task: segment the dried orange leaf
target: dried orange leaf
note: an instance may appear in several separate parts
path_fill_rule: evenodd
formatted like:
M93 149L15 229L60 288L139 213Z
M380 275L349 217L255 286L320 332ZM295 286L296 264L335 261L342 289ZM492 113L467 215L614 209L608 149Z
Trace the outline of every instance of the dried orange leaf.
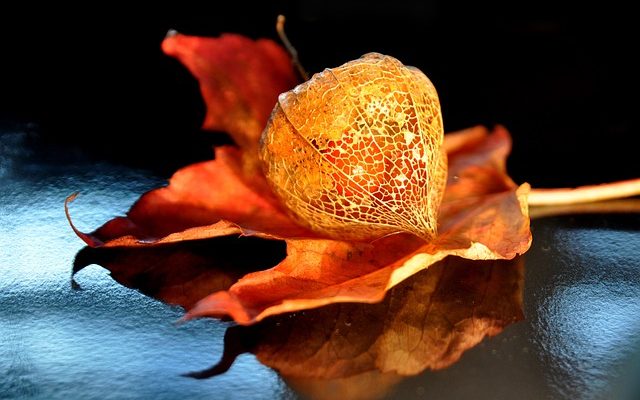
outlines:
M148 192L139 199L126 216L113 219L91 234L75 231L89 246L143 246L237 234L259 234L269 236L309 236L309 232L293 223L283 211L277 201L272 195L261 176L249 177L243 172L240 152L236 149L229 147L216 148L216 160L191 165L180 170L171 178L168 186Z
M491 135L485 133L480 141L475 140L473 146L464 146L450 156L450 167L456 174L450 176L451 194L445 193L440 221L440 235L433 241L425 243L417 237L404 234L394 235L376 241L370 244L328 240L287 240L288 256L282 263L272 269L247 275L228 290L215 293L203 299L187 313L186 318L229 315L240 324L252 324L268 316L340 302L379 302L384 296L385 292L408 277L449 255L454 255L471 259L510 259L525 252L530 246L531 238L526 200L528 185L516 187L504 173L504 161L510 145L508 133L501 128ZM482 186L477 186L472 178L476 175L487 182Z
M262 137L261 156L266 176L276 194L298 223L326 236L340 240L372 240L392 233L408 232L428 240L435 238L438 212L446 180L446 154L442 151L443 127L438 96L429 79L417 69L405 66L393 57L370 53L358 59L315 75L312 79L281 95Z
M207 108L207 112L202 128L229 133L244 152L245 157L256 158L259 139L279 94L289 90L298 82L288 54L276 43L268 39L253 40L237 34L224 34L217 38L208 38L174 34L168 36L161 45L165 53L179 59L199 81L201 92Z
M526 185L518 189L504 173L504 161L510 146L509 134L499 127L492 135L478 127L472 135L456 134L452 138L466 138L469 144L460 146L450 156L451 175L444 198L440 220L440 234L434 241L427 243L412 235L394 235L369 244L317 239L288 239L288 257L277 268L248 275L227 291L219 292L203 299L186 317L230 315L240 323L249 324L270 315L345 301L376 302L381 300L387 290L413 274L450 255L476 259L511 258L526 251L531 241L526 204ZM168 187L149 192L133 208L127 218L117 218L90 235L82 234L90 246L106 242L106 246L142 246L226 235L236 235L242 231L239 226L219 219L232 220L247 223L247 228L282 236L295 233L305 237L305 231L293 224L277 206L254 192L244 180L239 159L234 149L222 148L215 161L196 165L179 172ZM484 181L484 185L475 185L476 180Z
M504 159L509 149L509 137L505 130L499 129L491 136L483 128L476 128L471 135L463 133L446 136L456 140L463 138L470 144L461 146L450 155L451 176L442 209L440 235L436 241L427 244L411 236L391 236L368 245L326 240L289 240L289 258L275 269L250 275L228 292L220 292L202 301L188 316L197 316L230 314L242 323L251 323L268 315L343 301L377 302L383 298L385 291L409 276L450 254L471 258L509 258L528 249L530 241L526 212L524 188L517 192L515 186L504 173ZM168 234L155 244L226 235L235 235L242 232L238 226L218 219L223 218L247 222L253 228L283 236L297 232L304 237L305 232L291 223L277 207L252 191L241 172L240 161L233 149L222 148L216 161L200 164L179 172L168 187L148 193L135 205L127 218L116 218L91 235L82 234L90 246L107 242L107 246L147 246L163 234ZM246 206L244 214L232 208L241 205ZM483 186L474 185L476 178L485 181ZM214 221L212 225L201 225Z
M288 257L273 269L249 274L225 291L216 292L197 303L185 317L229 315L241 324L250 324L272 315L339 302L379 302L393 286L449 255L478 259L508 259L527 250L531 242L526 200L529 185L517 187L506 174L504 164L511 145L508 133L499 127L493 135L478 127L442 140L442 128L436 93L424 75L388 57L372 54L353 64L358 71L343 66L313 78L327 85L307 85L324 103L296 92L283 96L264 138L263 157L272 183L277 183L269 167L291 163L302 167L286 175L298 179L306 172L329 162L333 188L320 194L319 201L334 205L332 217L360 220L359 225L388 225L365 235L338 235L331 223L320 223L312 213L304 225L338 240L317 239L318 235L300 226L300 211L294 207L295 223L284 208L303 191L288 192L287 179L283 190L274 196L258 167L259 137L278 94L291 88L296 80L288 55L272 41L253 41L234 34L211 40L172 34L163 44L164 51L182 60L200 82L208 112L204 127L228 131L239 145L241 150L226 147L216 151L216 160L190 166L177 172L168 186L145 194L125 217L114 219L89 235L73 229L89 246L116 247L138 247L220 236L248 234L287 239ZM315 137L317 125L326 126L328 135L340 135L350 127L362 144L344 149L337 142L355 137ZM321 111L323 106L342 99L348 107L344 118ZM350 204L364 188L372 187L369 198L379 201L366 210L362 203ZM297 134L278 139L271 129L277 121ZM444 195L441 188L446 172L441 146L449 152L449 177ZM307 153L305 145L323 156L318 160L304 157L296 164L296 154ZM400 231L413 232L386 236L371 243L342 241L346 239L367 239ZM392 112L407 121L390 121L383 107L398 107L402 112ZM397 212L388 219L378 218L377 210L394 206ZM275 160L276 147L284 143L291 146ZM381 152L385 162L380 172L374 156ZM437 237L434 219L442 196ZM342 156L355 148L357 160L346 159ZM387 83L378 88L367 83L376 79ZM364 176L379 178L377 185L360 178ZM292 142L302 137L308 142L299 147ZM346 151L334 157L332 146ZM311 131L306 119L317 119Z
M312 235L290 220L272 194L257 164L259 138L279 94L293 87L297 81L289 56L279 45L268 39L251 40L240 35L227 34L217 38L205 38L172 33L165 39L162 46L164 51L182 61L199 81L203 97L207 106L207 115L203 124L204 129L219 130L229 133L240 146L240 150L227 147L216 149L216 160L197 164L179 170L172 178L168 186L145 194L124 217L115 218L91 234L81 232L72 225L75 232L90 246L142 246L244 233L280 236L307 236ZM76 197L71 195L67 203Z
M316 237L317 235L299 226L289 218L261 175L248 175L243 168L240 151L230 147L221 147L216 150L216 159L188 166L176 172L166 187L150 191L140 198L125 217L114 218L92 233L84 233L74 228L77 235L90 246L148 246L187 240L193 240L237 234L258 234L277 237ZM453 201L460 196L474 202L474 197L492 185L491 191L499 192L515 186L504 172L504 165L500 164L500 157L506 157L510 148L508 133L502 128L496 128L500 139L487 142L488 131L483 126L445 135L443 146L451 150L457 161L448 167L452 172L448 184L443 209L447 215L466 209L468 204L463 201ZM484 146L473 151L461 151L460 147L474 150L473 145ZM488 163L488 167L480 166ZM457 172L464 167L462 173Z

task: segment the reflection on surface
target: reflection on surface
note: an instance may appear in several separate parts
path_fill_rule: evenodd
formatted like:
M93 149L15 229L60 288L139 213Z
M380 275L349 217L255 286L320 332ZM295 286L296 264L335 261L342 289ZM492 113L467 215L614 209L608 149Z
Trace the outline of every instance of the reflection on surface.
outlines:
M344 303L272 318L267 321L250 327L236 326L228 329L226 339L232 350L242 349L254 353L263 362L289 377L341 378L373 370L409 375L416 374L426 369L438 369L446 367L457 361L463 352L477 343L486 335L496 335L507 325L522 318L522 291L523 266L521 262L491 261L477 262L451 257L410 278L390 291L380 304Z
M148 248L118 248L94 248L86 247L76 254L73 270L73 276L89 265L98 264L108 269L115 280L128 287L137 289L144 294L174 305L190 308L200 299L214 292L227 289L241 277L250 272L277 264L285 255L285 242L264 240L247 237L221 237L212 239L174 243Z
M331 400L335 399L350 400L356 400L381 399L388 396L392 388L402 380L404 376L391 372L383 373L378 370L374 370L347 377L328 379L293 377L283 377L287 384L297 392L307 398L317 400Z
M536 222L534 234L541 238L527 257L528 265L537 270L531 282L537 289L532 302L535 306L528 313L534 327L532 339L540 349L540 357L547 366L546 376L557 397L568 398L606 398L616 384L628 386L616 390L623 391L628 389L629 382L624 382L625 370L623 360L638 351L638 333L640 329L640 259L639 235L640 215L605 216L599 215L547 220ZM629 381L637 381L637 375Z
M316 399L329 394L343 398L369 398L382 396L405 375L415 375L427 369L442 369L457 361L465 351L480 342L484 337L498 334L506 325L522 319L523 261L472 261L451 257L407 280L390 291L383 302L378 304L336 304L316 309L273 317L251 327L233 326L226 331L224 353L219 363L207 370L191 375L200 378L218 375L227 371L238 355L248 352L253 353L264 364L278 371L293 388ZM238 249L227 253L219 251L230 246L230 239L214 239L205 241L181 243L156 249L112 249L82 250L76 260L76 270L89 263L98 263L108 268L119 282L170 303L188 306L207 293L226 288L241 275L257 265L251 265L251 257L244 261L245 268L236 272L226 264L227 256L242 254ZM256 254L255 246L277 246L278 242L245 241L245 253ZM272 262L276 262L278 251L274 247Z

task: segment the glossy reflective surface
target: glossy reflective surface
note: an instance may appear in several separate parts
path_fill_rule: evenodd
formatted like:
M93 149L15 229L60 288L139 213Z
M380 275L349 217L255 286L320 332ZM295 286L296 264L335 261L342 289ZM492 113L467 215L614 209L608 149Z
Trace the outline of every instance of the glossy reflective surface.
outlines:
M283 378L249 354L240 355L227 372L207 380L192 380L179 374L208 367L220 359L228 323L205 319L179 326L174 324L183 311L115 283L104 269L90 265L76 276L83 290L71 290L70 274L74 256L83 246L66 224L62 206L65 196L79 189L82 193L71 209L79 229L91 229L114 215L123 213L142 192L162 184L162 179L147 172L93 161L71 148L41 148L24 132L0 132L0 398L286 398L295 398L312 394L331 398L342 382ZM371 376L349 382L354 398L377 395L383 398L472 398L511 399L634 398L634 387L640 374L640 215L595 215L547 218L533 221L534 245L524 260L524 321L509 325L502 333L465 352L459 362L443 370L423 372L408 378ZM371 382L389 383L387 389L371 392ZM366 323L359 327L336 325L336 329L367 329Z
M3 132L1 137L0 257L0 398L150 398L164 399L185 398L232 398L242 393L251 393L252 398L270 399L281 397L287 390L275 373L248 356L241 358L236 369L217 380L197 381L180 377L181 373L206 366L222 349L222 339L227 324L209 320L176 327L183 310L153 300L114 282L105 270L95 266L87 268L78 279L84 290L72 291L70 277L74 255L83 245L70 231L63 212L63 200L72 192L82 190L82 194L72 209L81 229L88 229L117 214L124 213L141 192L162 184L162 180L147 173L94 162L68 149L41 152L24 146L30 140L24 133Z

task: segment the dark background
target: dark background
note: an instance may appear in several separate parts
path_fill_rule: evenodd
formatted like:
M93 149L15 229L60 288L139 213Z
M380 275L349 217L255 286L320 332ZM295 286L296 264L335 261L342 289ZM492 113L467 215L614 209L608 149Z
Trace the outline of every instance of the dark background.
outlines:
M151 168L167 175L181 165L212 156L209 144L225 140L218 136L201 132L199 128L204 112L196 82L177 61L162 54L159 46L168 29L196 35L217 35L222 32L237 32L253 37L276 37L274 26L277 13L287 14L287 30L307 70L314 72L343 63L371 51L383 52L422 69L433 81L441 96L446 132L478 124L503 124L513 133L515 144L508 166L516 182L529 181L535 186L562 186L602 182L639 176L637 155L638 121L636 41L638 18L632 11L607 1L593 6L536 2L470 4L440 0L424 1L397 0L379 5L367 1L317 0L303 2L269 2L263 5L240 1L147 6L143 11L113 4L109 7L24 5L0 12L2 51L0 66L0 128L6 129L31 129L50 146L73 144L97 158Z

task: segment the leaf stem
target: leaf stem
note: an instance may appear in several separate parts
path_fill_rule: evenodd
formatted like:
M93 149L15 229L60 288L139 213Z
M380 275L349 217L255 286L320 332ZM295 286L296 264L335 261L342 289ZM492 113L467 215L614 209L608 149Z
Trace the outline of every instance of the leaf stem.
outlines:
M640 178L604 184L584 186L573 188L547 189L532 189L529 195L528 201L530 206L539 206L564 205L593 202L598 201L616 199L640 195Z
M289 40L284 30L284 26L286 19L284 15L278 15L276 27L277 32L281 40L292 59L292 63L296 68L301 77L306 81L309 80L309 76L299 60L297 50L293 46Z
M611 214L620 213L625 214L640 213L640 198L638 199L621 199L598 202L588 203L534 207L529 210L530 219L567 215L588 214Z

